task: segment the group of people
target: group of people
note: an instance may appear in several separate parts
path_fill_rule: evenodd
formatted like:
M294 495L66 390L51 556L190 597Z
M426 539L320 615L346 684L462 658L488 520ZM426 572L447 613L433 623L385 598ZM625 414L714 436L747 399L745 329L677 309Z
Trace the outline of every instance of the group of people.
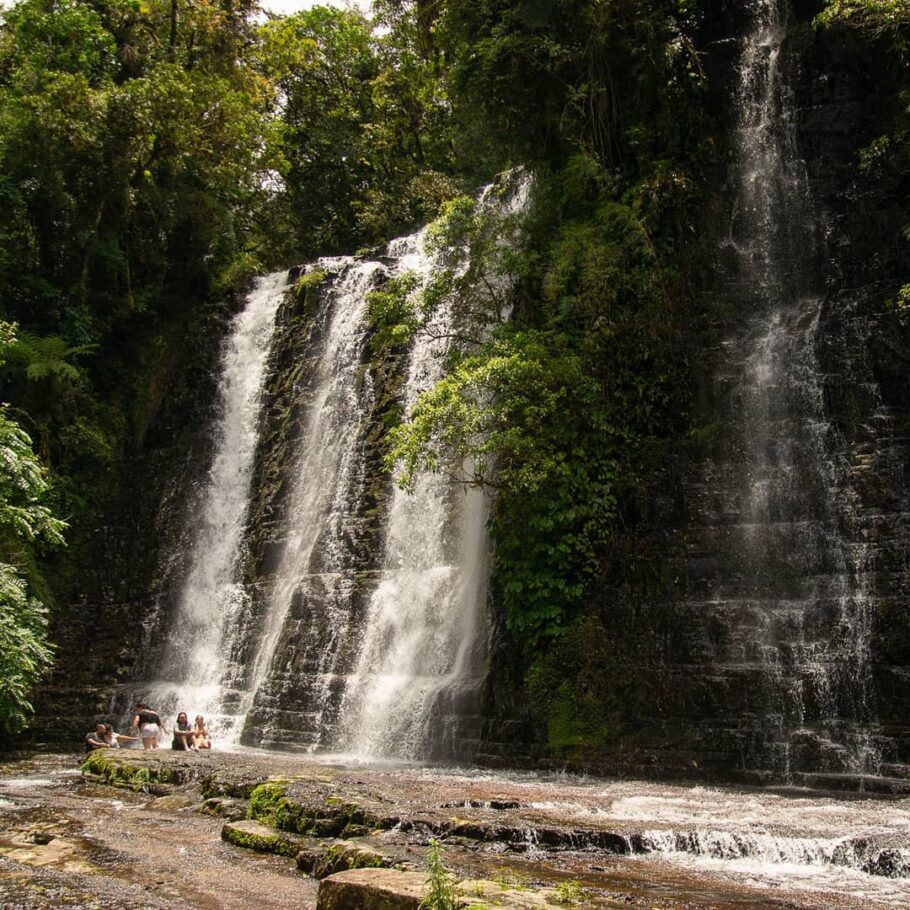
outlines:
M137 732L138 736L130 736L116 733L111 725L99 723L94 731L85 735L85 749L87 753L100 748L121 748L121 742L130 743L141 741L145 750L158 749L161 734L168 735L168 730L157 712L143 702L137 702L131 728ZM171 748L175 750L198 751L211 749L211 739L203 715L197 715L193 724L189 724L187 712L179 712L174 725Z

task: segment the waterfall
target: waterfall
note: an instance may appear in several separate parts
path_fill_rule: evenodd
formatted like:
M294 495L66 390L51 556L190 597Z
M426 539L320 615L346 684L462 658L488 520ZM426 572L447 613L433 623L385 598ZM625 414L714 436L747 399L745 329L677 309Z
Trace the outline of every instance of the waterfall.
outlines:
M217 741L295 749L340 748L370 756L413 758L452 751L460 718L472 712L486 663L487 524L488 494L427 474L419 476L411 493L395 488L377 463L377 438L384 417L374 386L375 370L398 370L401 379L382 389L407 409L443 375L451 338L464 328L455 299L448 299L391 367L370 359L369 293L394 276L414 275L421 289L459 254L425 252L426 230L392 241L376 258L328 257L307 268L315 294L286 297L283 274L260 279L231 328L222 360L214 462L192 528L193 544L168 627L158 678L141 690L165 715L181 709L210 716ZM477 201L478 210L495 217L520 213L528 197L528 181L523 174L515 183L486 188ZM485 274L491 298L506 319L510 276ZM506 228L498 242L509 245L514 239ZM274 331L279 303L286 298L287 304Z
M318 315L314 334L319 343L309 367L309 391L300 436L293 441L298 449L285 518L280 556L264 599L261 639L247 676L247 693L241 711L246 716L245 741L296 748L315 747L323 737L323 714L331 702L335 672L352 619L353 561L350 547L362 491L361 434L371 392L361 370L367 341L366 306L368 293L387 272L380 262L342 258L320 260L317 266L332 277L331 288ZM304 713L306 722L288 731L285 716L295 711Z
M813 263L814 218L797 142L794 99L788 87L784 53L789 14L786 0L751 0L752 25L744 41L735 98L741 115L735 135L741 179L730 237L740 265L743 298L755 313L740 352L744 368L733 396L742 435L742 484L737 496L741 569L747 590L741 605L752 638L741 659L759 670L767 700L763 723L767 761L782 775L789 773L793 750L801 752L797 764L820 764L828 770L863 772L874 770L875 758L867 737L857 726L868 719L870 686L868 564L863 546L848 538L849 510L844 501L844 470L830 455L835 431L825 415L824 386L817 351L822 305Z
M213 732L223 741L232 739L237 733L237 715L225 715L224 677L231 672L226 660L235 619L246 597L237 577L250 496L250 485L258 440L262 386L273 335L277 310L284 296L287 279L286 271L258 279L242 311L234 317L222 353L214 452L198 514L194 515L194 532L189 567L179 591L175 613L161 651L156 680L144 688L148 698L167 714L181 709L211 717Z
M487 497L477 489L461 490L439 475L420 475L412 492L395 489L388 515L381 578L371 598L358 661L348 685L343 708L345 748L365 756L424 757L432 720L442 696L476 682L486 654L486 535ZM420 393L443 377L447 343L422 334L412 347L405 391L405 407L412 408ZM423 251L424 232L392 244L389 253L397 259L399 271L410 271L426 283L434 269L434 260ZM449 307L437 316L438 336L451 335L453 316Z
M489 542L487 532L490 498L485 491L456 484L441 474L420 473L411 492L396 487L388 513L380 581L370 600L357 660L344 696L342 747L363 757L419 759L436 755L451 757L459 736L456 718L470 711L483 680L487 658L488 636L486 608ZM405 390L405 407L410 411L421 394L444 376L449 340L460 327L451 299L435 315L432 330L419 333L412 346ZM528 201L529 177L520 171L505 199L488 186L478 198L477 210L506 218L522 213ZM392 244L388 252L398 260L400 270L409 270L425 285L438 265L424 251L424 232ZM507 318L511 275L491 274L486 277L493 304L502 307L500 318ZM505 246L517 242L507 229L501 229L497 242Z

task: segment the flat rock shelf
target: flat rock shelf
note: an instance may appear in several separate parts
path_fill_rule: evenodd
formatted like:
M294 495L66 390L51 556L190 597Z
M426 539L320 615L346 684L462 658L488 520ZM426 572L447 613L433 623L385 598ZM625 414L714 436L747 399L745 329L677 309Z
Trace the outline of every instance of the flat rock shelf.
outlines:
M495 774L474 769L355 765L272 753L243 752L205 754L100 750L86 757L46 755L0 764L0 906L11 909L169 907L178 895L203 908L296 907L324 910L417 910L427 894L427 856L435 841L457 887L455 899L461 907L524 910L625 907L646 910L852 910L907 906L910 901L910 799L890 797L849 798L797 790L716 789L557 775Z

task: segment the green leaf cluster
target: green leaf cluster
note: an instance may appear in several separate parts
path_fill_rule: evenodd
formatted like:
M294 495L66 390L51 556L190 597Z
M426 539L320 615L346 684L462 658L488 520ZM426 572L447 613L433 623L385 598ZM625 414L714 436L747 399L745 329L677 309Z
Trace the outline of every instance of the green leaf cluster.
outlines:
M444 864L439 843L435 840L431 840L428 850L426 862L427 880L427 892L420 904L420 910L456 910L460 904L454 877Z
M378 4L384 30L359 12L319 6L286 18L275 19L262 29L261 66L276 86L283 103L278 128L282 188L274 203L281 208L297 255L303 258L349 251L393 237L432 217L442 201L457 193L449 123L449 106L441 73L423 53L413 19L404 15L391 15L387 4Z
M13 733L24 727L31 709L29 692L50 666L53 651L47 640L48 619L46 607L30 593L36 579L34 558L42 549L62 545L66 524L55 516L47 503L50 486L46 471L34 454L30 437L10 416L8 409L0 406L0 730ZM1 352L5 355L16 346L15 327L3 322L0 326Z
M497 223L465 196L452 199L428 232L428 249L438 257L439 273L423 291L421 331L431 331L434 312L460 314L448 375L420 398L403 425L393 430L391 455L406 487L424 470L448 474L457 483L491 485L499 494L491 526L494 544L494 588L505 604L508 627L530 656L547 653L576 621L601 577L607 544L621 522L624 500L659 467L662 452L687 434L691 355L699 323L690 281L699 260L699 232L705 209L705 174L716 164L696 36L707 12L705 5L641 0L613 3L555 0L521 4L451 0L442 6L431 37L446 61L455 147L473 146L473 161L522 162L534 168L533 204L520 226Z

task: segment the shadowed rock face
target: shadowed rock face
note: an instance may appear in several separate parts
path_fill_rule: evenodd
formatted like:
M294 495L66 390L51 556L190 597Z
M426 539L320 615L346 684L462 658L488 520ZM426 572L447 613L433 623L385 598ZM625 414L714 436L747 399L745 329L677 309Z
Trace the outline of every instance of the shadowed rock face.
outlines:
M513 720L510 730L489 722L482 752L490 761L513 761L531 753L544 764L561 760L642 774L794 781L849 788L905 774L910 757L908 570L905 554L910 546L910 347L906 333L883 304L905 278L910 264L897 239L904 220L898 187L872 183L856 171L857 150L877 135L885 118L876 99L886 94L873 54L840 32L813 33L806 4L753 0L724 19L740 50L713 59L715 84L727 92L732 167L716 208L725 212L704 294L713 312L731 314L702 360L694 405L700 440L669 459L653 484L624 505L627 532L613 539L601 583L579 636L592 656L585 682L606 733L601 743L557 753L530 743L515 682L500 666L491 686L490 714Z

